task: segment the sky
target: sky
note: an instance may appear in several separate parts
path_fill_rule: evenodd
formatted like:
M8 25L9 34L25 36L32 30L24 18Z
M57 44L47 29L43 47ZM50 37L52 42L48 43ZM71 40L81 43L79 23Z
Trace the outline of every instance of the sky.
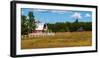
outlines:
M92 22L92 12L91 11L87 11L75 10L64 10L50 9L41 9L27 8L22 8L21 10L21 14L27 16L29 15L27 14L31 11L32 11L34 16L35 16L35 19L40 21L41 22L46 23L50 23L63 22L73 22L77 19L79 20L77 21L84 22Z

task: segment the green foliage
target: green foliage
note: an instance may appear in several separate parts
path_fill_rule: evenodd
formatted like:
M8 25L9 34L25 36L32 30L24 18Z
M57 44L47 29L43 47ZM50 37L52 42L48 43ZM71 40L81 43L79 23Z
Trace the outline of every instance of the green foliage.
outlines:
M21 15L21 34L24 35L32 32L32 30L34 30L36 26L35 23L32 23L35 21L34 17L33 12L29 12L29 15L27 16ZM27 17L28 17L28 18L27 19Z
M49 32L49 33L53 31L49 29L46 31Z
M67 23L63 22L58 22L54 24L52 24L48 23L48 29L52 30L52 32L66 32L71 31L69 32L78 31L81 27L81 30L86 31L91 31L92 29L92 22L78 22L76 19L76 21L72 23L70 22L65 22Z
M77 20L73 23L78 23L78 19L75 19Z
M30 22L31 21L35 21L34 17L33 12L30 11L28 15L29 17Z

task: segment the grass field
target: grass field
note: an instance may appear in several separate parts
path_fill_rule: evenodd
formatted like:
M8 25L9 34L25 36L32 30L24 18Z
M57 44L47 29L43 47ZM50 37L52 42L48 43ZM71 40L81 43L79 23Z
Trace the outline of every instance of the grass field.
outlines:
M83 32L58 32L54 34L56 35L52 36L48 36L42 37L43 36L37 37L30 37L32 38L27 37L22 39L21 42L21 49L28 49L41 48L49 48L62 47L74 47L79 46L77 47L82 46L91 46L92 44L92 32L90 31L85 31Z

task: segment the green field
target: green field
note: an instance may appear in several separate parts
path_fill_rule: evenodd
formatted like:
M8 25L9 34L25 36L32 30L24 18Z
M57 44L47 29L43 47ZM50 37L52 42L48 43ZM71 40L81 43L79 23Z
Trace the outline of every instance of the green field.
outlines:
M56 35L52 36L46 36L42 37L44 36L34 37L29 38L29 37L22 38L21 43L21 49L30 49L43 48L50 48L63 47L74 47L78 46L76 47L83 46L91 46L92 44L92 32L90 31L86 31L82 32L58 32L54 34Z

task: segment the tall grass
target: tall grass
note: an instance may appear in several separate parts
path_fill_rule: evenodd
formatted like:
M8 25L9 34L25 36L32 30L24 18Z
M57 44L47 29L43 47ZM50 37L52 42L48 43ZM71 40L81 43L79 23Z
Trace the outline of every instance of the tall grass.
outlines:
M92 32L90 31L85 31L83 32L58 32L54 34L56 35L52 36L46 36L32 37L28 38L30 37L26 37L21 40L21 48L24 49L28 49L41 48L49 48L62 47L68 47L81 46L91 46L92 44Z

